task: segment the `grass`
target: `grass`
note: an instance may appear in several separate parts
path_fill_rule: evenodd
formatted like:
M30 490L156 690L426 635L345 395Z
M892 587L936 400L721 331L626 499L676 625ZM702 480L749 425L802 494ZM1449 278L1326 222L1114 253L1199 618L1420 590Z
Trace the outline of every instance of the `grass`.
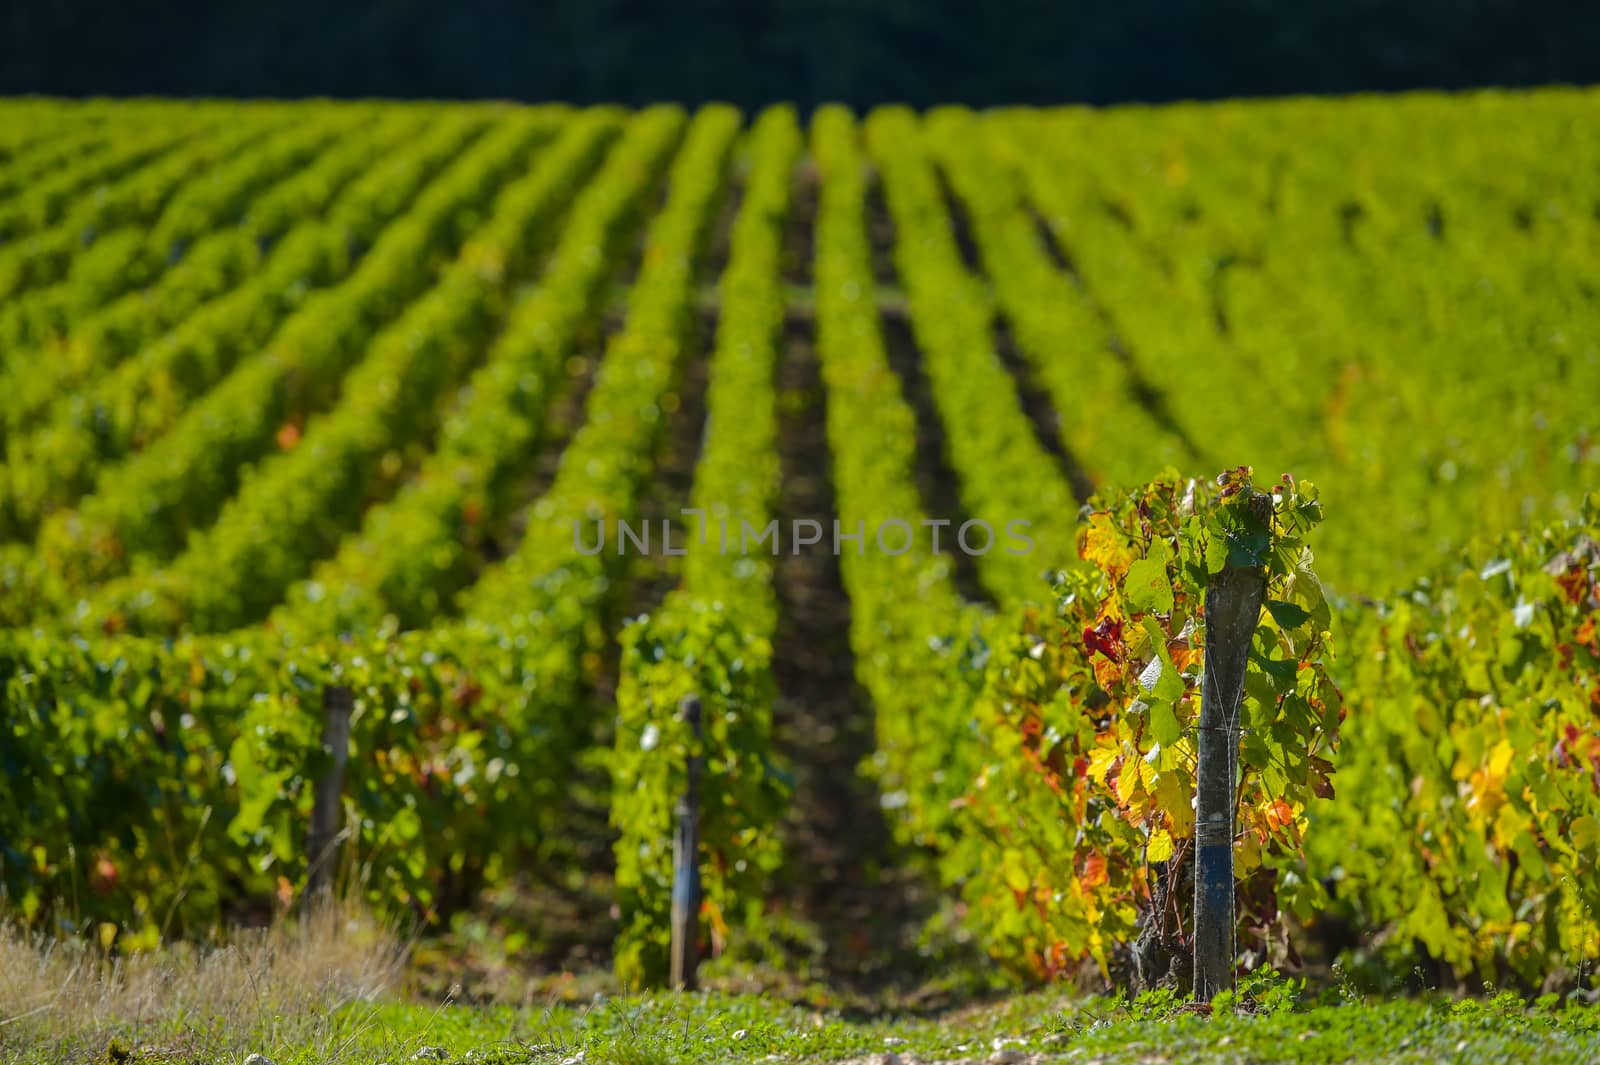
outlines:
M117 957L90 938L48 939L0 926L0 1065L132 1060L168 1061L184 1065L237 1060L261 1047L296 1048L301 1061L343 1061L363 1035L353 1022L361 1005L376 1002L398 984L407 954L396 938L352 909L327 908L299 922L232 934L227 945L207 950L178 945L159 952Z
M676 1065L693 1062L839 1061L868 1062L892 1052L904 1062L1048 1061L1117 1063L1188 1062L1487 1062L1524 1061L1590 1063L1600 1059L1600 1013L1588 1008L1530 1008L1518 1001L1344 1003L1209 1017L1173 1003L1118 1004L1104 999L1075 1000L1037 992L935 1018L890 1018L857 1023L780 1004L771 999L712 995L626 997L588 1006L539 1011L475 1010L429 1014L428 1042L449 1051L454 1059L497 1063L564 1062L580 1056L585 1065ZM380 1025L394 1031L423 1020L423 1011L396 1005L376 1011Z
M1223 1003L1213 1016L1160 992L1131 1001L1038 990L923 1016L895 1013L871 1018L794 1004L772 995L709 993L595 996L584 1002L561 1001L555 990L544 1005L467 1006L453 1000L418 1004L401 995L404 951L396 940L347 910L235 937L228 946L206 952L185 949L110 961L95 943L48 941L11 932L0 934L0 1063L38 1065L120 1062L172 1065L241 1065L249 1054L261 1054L277 1065L368 1065L435 1060L497 1065L559 1062L586 1065L675 1065L708 1062L1070 1062L1075 1063L1242 1062L1592 1062L1600 1060L1600 1009L1548 995L1531 1005L1509 994L1490 999L1402 999L1368 1002L1348 989L1333 988L1314 998L1299 983L1265 978L1249 981L1237 1003Z

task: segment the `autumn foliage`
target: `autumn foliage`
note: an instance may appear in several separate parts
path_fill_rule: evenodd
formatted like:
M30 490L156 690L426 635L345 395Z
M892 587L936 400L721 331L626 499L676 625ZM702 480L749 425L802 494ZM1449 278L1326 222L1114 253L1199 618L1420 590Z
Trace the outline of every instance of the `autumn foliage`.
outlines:
M1350 714L1337 798L1312 808L1311 868L1332 885L1332 909L1353 925L1372 929L1373 952L1397 969L1420 957L1463 978L1528 987L1556 986L1600 960L1600 652L1600 496L1590 496L1580 518L1564 525L1481 542L1398 596L1351 610L1343 623L1350 654Z
M1216 487L1171 476L1093 503L1081 525L1077 543L1083 564L1059 575L1054 610L1029 610L997 631L976 715L985 757L966 794L957 801L959 843L953 857L974 922L984 926L995 952L1046 977L1062 973L1088 958L1109 975L1119 951L1150 921L1181 939L1192 900L1175 890L1161 913L1151 912L1153 869L1178 884L1189 859L1194 826L1195 734L1206 636L1202 606L1207 581L1228 562L1265 567L1269 575L1268 601L1254 636L1242 706L1235 865L1246 886L1241 944L1262 943L1279 930L1278 907L1293 890L1276 874L1301 854L1309 802L1330 792L1342 697L1326 674L1331 616L1305 538L1323 517L1315 486L1286 477L1272 487L1269 525L1245 505L1256 493L1246 469L1226 473Z

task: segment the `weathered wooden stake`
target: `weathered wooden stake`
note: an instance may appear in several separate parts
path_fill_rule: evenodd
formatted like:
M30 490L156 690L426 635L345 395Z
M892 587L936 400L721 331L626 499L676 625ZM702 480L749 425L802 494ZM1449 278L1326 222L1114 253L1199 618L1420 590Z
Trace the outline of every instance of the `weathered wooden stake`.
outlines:
M1267 583L1264 568L1228 566L1213 578L1206 590L1204 606L1206 627L1202 699L1198 736L1197 802L1194 928L1194 993L1197 1001L1209 1001L1220 991L1234 988L1235 940L1234 828L1233 811L1238 778L1239 717L1250 644L1260 613Z
M676 809L677 818L674 839L674 875L672 888L670 982L675 989L694 990L697 983L699 916L701 905L701 882L698 857L699 821L698 785L703 763L702 757L692 754L687 761L687 783ZM679 713L689 725L697 749L702 738L701 705L698 696L690 694L680 702Z
M323 689L323 706L325 717L322 745L331 756L332 763L316 784L308 843L308 871L307 900L314 900L331 893L334 875L337 871L342 809L342 790L348 755L353 696L349 687L329 686Z

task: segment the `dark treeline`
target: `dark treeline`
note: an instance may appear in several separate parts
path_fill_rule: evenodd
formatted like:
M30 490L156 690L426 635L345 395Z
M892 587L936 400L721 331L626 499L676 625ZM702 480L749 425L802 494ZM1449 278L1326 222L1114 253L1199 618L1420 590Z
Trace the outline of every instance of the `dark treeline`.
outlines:
M10 0L0 18L0 93L503 98L623 102L728 100L748 107L778 100L851 103L964 101L974 104L1121 101L1600 81L1600 14L1585 0L1131 0L1108 4L935 0L717 0L559 0L517 5L478 0L384 0L335 6L324 0L48 0Z

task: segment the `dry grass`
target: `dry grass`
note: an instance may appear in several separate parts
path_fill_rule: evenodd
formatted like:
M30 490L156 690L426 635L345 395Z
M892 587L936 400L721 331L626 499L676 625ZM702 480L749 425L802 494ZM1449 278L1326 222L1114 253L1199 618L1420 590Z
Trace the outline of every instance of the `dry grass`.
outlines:
M285 921L270 929L235 932L224 945L206 949L178 945L158 952L121 957L110 956L92 941L50 939L0 926L0 1065L117 1060L125 1049L134 1060L234 1060L259 1047L292 1043L319 1051L318 1058L338 1059L341 1044L353 1038L349 1006L372 1001L399 982L405 951L398 938L350 907L330 906L299 921Z

